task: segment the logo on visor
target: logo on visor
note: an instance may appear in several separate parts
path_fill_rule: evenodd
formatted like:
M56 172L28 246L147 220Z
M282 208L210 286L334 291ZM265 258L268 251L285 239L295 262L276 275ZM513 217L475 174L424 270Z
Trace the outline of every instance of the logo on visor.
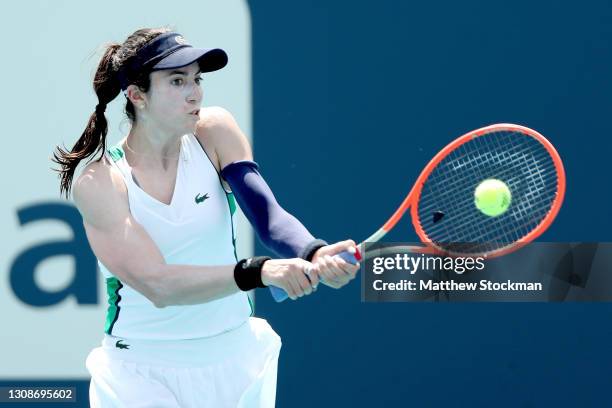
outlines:
M175 37L174 36L175 41L179 44L182 45L186 45L187 43L183 36L179 35Z

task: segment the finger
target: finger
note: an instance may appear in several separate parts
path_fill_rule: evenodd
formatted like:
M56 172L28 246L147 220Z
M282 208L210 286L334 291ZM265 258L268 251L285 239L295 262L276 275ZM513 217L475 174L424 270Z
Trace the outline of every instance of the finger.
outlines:
M343 286L338 282L334 280L327 280L323 283L325 283L325 285L334 289L338 289Z
M323 283L327 284L333 281L335 278L329 271L328 269L318 268L318 273L319 281Z
M318 258L317 265L323 269L327 269L328 267L330 257L329 255L325 255Z
M356 264L352 264L347 262L337 256L337 262L339 266L343 271L349 278L349 280L351 280L355 278L358 271L359 271L360 267L360 265L358 261Z
M345 286L351 279L350 278L348 275L344 275L343 277L336 280L335 281L335 282L338 286L339 287Z
M336 256L337 257L334 257L335 262L339 269L346 275L350 276L355 273L354 266L341 258Z
M341 251L339 252L346 251L353 253L357 246L357 245L353 240L349 239L350 240L347 240L340 242Z
M297 297L300 298L305 295L304 294L304 290L303 286L300 281L302 279L307 280L306 276L300 271L298 272L300 273L295 273L291 274L291 283Z
M308 295L312 293L312 287L311 283L310 278L305 272L310 272L307 263L297 267L301 273L297 273L297 280L301 288L305 295Z
M360 269L360 263L358 262L354 265L350 265L351 270L351 274L352 278L350 279L354 279L359 271Z
M357 274L359 270L359 268L351 268L349 276L351 281L352 280L355 279Z
M329 250L325 251L326 254L330 254L334 255L349 250L349 248L354 248L356 245L354 241L352 240L344 240L346 241L341 241L331 245L328 246Z
M334 278L332 280L337 288L339 288L345 285L355 277L350 273L351 271L347 263L343 263L343 261L339 259L336 259L331 263L330 274L333 274Z
M329 269L327 259L323 256L319 258L317 262L313 264L316 269L317 269L318 273L319 279L329 280L333 278L334 277L329 274Z
M349 239L342 242L346 243L345 244L347 249L352 248L356 248L357 246L357 244L351 239Z
M316 289L319 283L319 276L318 271L315 265L310 264L305 267L304 273L307 275L313 290L317 290Z
M325 282L326 283L335 281L337 278L337 276L332 269L326 266L322 266L320 265L318 266L319 274L319 279Z
M298 281L302 290L305 295L310 295L312 292L312 288L311 283L306 275L302 274L301 275L298 279Z
M344 279L347 274L342 269L337 261L338 257L332 257L326 254L325 258L326 259L329 272L332 276L333 274L334 280L341 281Z
M297 300L298 297L296 291L295 286L291 280L292 279L288 279L286 283L286 291L289 297L293 300Z
M291 295L290 296L291 300L297 300L299 297L292 284L290 291Z

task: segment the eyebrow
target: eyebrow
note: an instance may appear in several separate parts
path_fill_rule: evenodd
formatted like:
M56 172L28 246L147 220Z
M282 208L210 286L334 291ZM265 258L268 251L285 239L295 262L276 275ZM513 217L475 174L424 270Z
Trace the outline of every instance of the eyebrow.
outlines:
M178 74L181 75L187 76L188 74L188 72L180 70L174 70L166 74L168 75L166 76L170 76ZM198 75L202 73L201 70L198 70L195 75Z

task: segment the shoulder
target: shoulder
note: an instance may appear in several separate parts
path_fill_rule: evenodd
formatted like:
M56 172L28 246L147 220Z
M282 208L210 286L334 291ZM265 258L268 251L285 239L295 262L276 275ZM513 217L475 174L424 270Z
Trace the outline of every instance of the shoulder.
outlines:
M83 217L84 221L94 226L100 226L105 225L113 220L117 215L129 210L127 198L127 189L120 173L107 161L106 157L102 157L102 159L91 162L85 167L74 182L72 192L73 200L76 206Z
M225 109L220 107L208 107L200 110L200 117L196 129L196 136L204 146L210 147L212 149L221 169L231 162L242 160L253 160L251 147L249 141L240 128L233 115Z
M198 128L211 129L217 129L229 126L236 123L234 116L226 109L222 107L216 106L206 107L201 109L199 114L200 118L198 124Z

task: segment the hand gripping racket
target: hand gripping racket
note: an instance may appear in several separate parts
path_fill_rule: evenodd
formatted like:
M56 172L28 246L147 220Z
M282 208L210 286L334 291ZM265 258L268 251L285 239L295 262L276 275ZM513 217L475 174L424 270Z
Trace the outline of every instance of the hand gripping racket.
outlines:
M407 246L387 248L386 252L407 252L471 257L486 256L490 258L505 255L518 249L537 238L549 227L560 210L565 192L565 173L561 159L552 144L538 132L523 126L511 124L496 124L469 132L453 141L444 148L428 163L399 207L383 226L358 246L363 252L364 242L377 242L389 232L409 209L414 228L424 247ZM490 178L501 180L509 187L512 197L510 205L504 213L494 217L485 215L474 204L474 193L477 186L483 181ZM282 289L271 287L272 294L276 301L283 301L288 297ZM348 262L356 263L355 256L346 251L338 255ZM366 253L366 257L381 256L380 251Z

